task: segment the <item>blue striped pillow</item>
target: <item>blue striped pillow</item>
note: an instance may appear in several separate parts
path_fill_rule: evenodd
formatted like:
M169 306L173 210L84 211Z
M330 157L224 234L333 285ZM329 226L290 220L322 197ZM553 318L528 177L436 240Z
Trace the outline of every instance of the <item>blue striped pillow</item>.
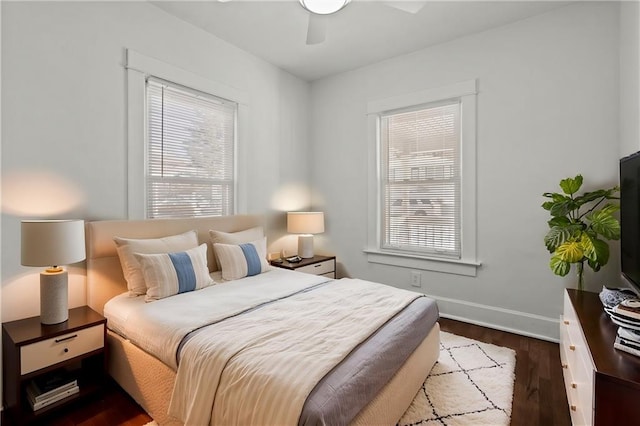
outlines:
M198 247L181 252L157 254L144 254L136 253L135 256L140 264L146 287L147 287L146 300L149 301L163 298L177 294L192 291L206 287L213 284L207 265L207 245L203 244Z
M266 259L266 237L262 239L248 243L237 245L214 243L214 249L221 267L223 280L233 280L249 276L257 275L270 269Z

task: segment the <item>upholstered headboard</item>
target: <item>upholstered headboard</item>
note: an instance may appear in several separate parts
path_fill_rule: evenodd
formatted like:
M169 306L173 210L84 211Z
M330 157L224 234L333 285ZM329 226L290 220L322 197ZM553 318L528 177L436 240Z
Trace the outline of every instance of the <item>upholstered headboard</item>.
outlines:
M212 271L218 268L214 260L209 233L211 229L226 232L237 232L257 226L263 225L263 217L255 215L235 215L233 216L175 219L167 219L95 221L86 223L87 267L87 305L102 314L104 305L108 300L117 295L127 291L127 285L125 281L113 238L117 236L127 238L155 238L178 234L194 229L198 234L199 243L208 243L208 263Z

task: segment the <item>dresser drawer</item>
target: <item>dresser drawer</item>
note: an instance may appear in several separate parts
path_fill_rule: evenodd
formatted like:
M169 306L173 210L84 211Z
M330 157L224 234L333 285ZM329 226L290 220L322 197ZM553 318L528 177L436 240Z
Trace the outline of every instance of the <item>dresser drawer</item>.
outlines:
M318 275L333 274L335 271L335 262L332 258L331 260L327 260L302 267L296 269L296 271L306 273Z
M560 354L565 376L565 386L573 425L593 425L594 389L594 365L581 327L571 302L565 293L564 308L560 326Z
M23 375L41 369L95 350L101 349L104 345L104 327L101 323L100 325L95 326L27 345L20 347L21 373Z
M569 351L573 353L573 361L569 361L570 365L572 382L570 384L569 388L573 395L573 403L577 408L578 414L575 416L581 419L573 424L583 424L592 425L593 398L594 384L593 368L591 365L590 357L586 345L581 345L577 343L575 351Z
M589 413L591 409L591 403L585 405L581 399L578 390L578 384L573 379L571 375L571 370L566 367L563 371L565 381L565 385L570 416L572 421L572 424L581 426L585 425L592 424L585 419L585 413Z

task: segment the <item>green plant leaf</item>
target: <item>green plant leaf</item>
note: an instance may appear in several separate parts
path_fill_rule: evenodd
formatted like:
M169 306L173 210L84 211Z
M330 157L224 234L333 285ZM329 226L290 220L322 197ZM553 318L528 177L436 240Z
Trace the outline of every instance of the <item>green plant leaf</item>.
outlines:
M597 234L602 235L605 239L618 240L620 237L620 225L617 219L610 214L609 209L601 209L603 210L595 211L586 216L587 220L591 221L590 226Z
M601 212L611 214L609 215L613 215L615 213L620 210L620 206L618 204L614 204L608 203L600 209Z
M563 261L570 263L575 263L579 262L583 259L584 255L584 250L580 241L569 240L565 242L556 248L554 255L559 257Z
M605 241L598 239L592 239L591 241L595 250L596 254L596 260L599 265L603 266L607 264L610 256L610 250L608 245Z
M562 216L557 216L559 217L553 217L547 222L550 228L557 226L565 227L570 225L571 223L570 219L566 217Z
M594 272L598 272L601 268L601 265L596 261L594 261L588 260L588 264Z
M551 215L555 217L566 216L571 212L579 208L575 201L570 198L559 202L554 202L552 206L551 206L549 210Z
M546 210L550 210L554 203L553 201L547 201L542 204L542 208Z
M591 238L585 235L585 239L589 239L589 243L583 242L583 247L585 247L585 256L588 260L588 265L596 272L600 270L602 266L606 265L608 263L610 252L608 244L604 241L597 238Z
M556 193L544 193L543 196L551 199L551 201L547 201L542 204L542 207L546 210L550 210L553 216L565 215L561 213L553 213L558 211L558 209L563 209L567 207L567 203L574 203L571 197L562 194Z
M618 200L619 198L620 197L614 194L616 194L620 191L620 187L619 186L615 186L613 187L603 191L605 191L604 198L609 199L614 199Z
M588 260L597 261L597 251L592 239L588 233L585 232L581 234L580 243L583 249L583 253L584 257L588 259Z
M574 194L579 190L582 185L583 181L583 177L580 175L578 175L574 178L567 178L560 181L560 186L564 193L570 195Z
M545 245L549 252L552 253L562 244L568 240L573 235L570 229L566 227L554 226L548 232L544 238Z
M550 260L550 267L554 274L560 276L565 276L569 273L570 269L570 263L564 261L559 258L560 257L553 255Z
M599 190L591 192L587 192L580 196L574 198L579 205L582 205L602 198L606 198L608 191L606 190Z
M557 193L543 193L543 196L547 198L551 198L552 203L553 202L560 202L573 199L569 196L563 194Z

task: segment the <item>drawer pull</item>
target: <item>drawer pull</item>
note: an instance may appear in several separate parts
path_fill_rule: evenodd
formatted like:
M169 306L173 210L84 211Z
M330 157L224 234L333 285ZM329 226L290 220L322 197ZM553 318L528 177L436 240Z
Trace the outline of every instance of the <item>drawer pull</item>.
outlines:
M576 405L571 405L570 407L572 411L577 411L577 409Z
M574 381L574 383L571 383L571 387L574 389L578 388L577 387L577 385Z
M315 264L314 267L317 267L315 268L320 267L323 265L319 264Z
M568 364L562 364L562 368L565 369L569 368L568 367Z
M565 320L563 321L565 325L569 325L570 322L567 320Z
M79 335L75 334L73 335L59 339L54 339L55 343L58 343L73 339L74 338L75 338Z
M570 345L569 348L570 350L575 351L576 348L575 345Z
M68 348L64 348L63 351L64 353L68 353L69 351L69 349Z

